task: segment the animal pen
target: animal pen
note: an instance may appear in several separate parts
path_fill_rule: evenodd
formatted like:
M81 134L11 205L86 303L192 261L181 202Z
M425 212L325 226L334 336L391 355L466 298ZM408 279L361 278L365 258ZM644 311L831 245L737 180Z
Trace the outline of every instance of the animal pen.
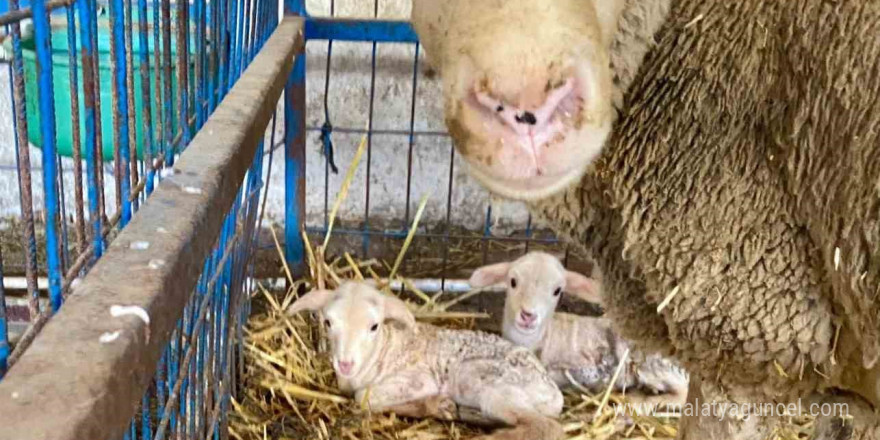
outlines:
M455 153L444 130L419 128L417 105L422 78L418 40L406 20L379 20L379 0L364 0L373 6L374 20L309 17L303 1L240 0L173 2L169 0L51 0L25 4L10 0L0 22L6 28L15 153L20 214L4 233L13 249L0 249L0 356L0 439L105 439L227 438L231 400L241 392L245 366L244 329L258 285L260 256L281 247L291 279L308 275L311 245L331 231L335 237L326 254L351 254L362 261L394 258L406 242L411 256L399 268L412 279L398 283L389 267L375 269L400 291L466 293L466 270L541 247L555 249L566 263L581 264L549 234L534 229L530 216L514 233L496 234L492 203L486 202L479 231L455 225L457 174ZM333 125L333 48L342 42L367 46L370 51L368 101L356 126ZM380 47L397 44L409 48L407 116L400 127L374 126ZM342 177L362 135L366 141L357 176L348 193L363 193L363 216L332 224L332 181ZM276 175L283 166L284 228L277 241L263 232L274 164ZM412 190L426 166L442 171L427 184L441 221L409 231L424 209ZM324 46L324 76L309 80L323 106L307 107L306 42ZM380 185L396 187L400 207L379 219L371 210L371 190ZM394 145L393 155L407 158L392 173L372 173L377 146ZM306 184L306 158L313 151L323 159L323 170ZM418 148L436 148L442 161L418 166ZM323 198L323 212L308 214L306 196ZM480 295L460 305L485 310L491 306ZM319 112L310 126L307 109Z

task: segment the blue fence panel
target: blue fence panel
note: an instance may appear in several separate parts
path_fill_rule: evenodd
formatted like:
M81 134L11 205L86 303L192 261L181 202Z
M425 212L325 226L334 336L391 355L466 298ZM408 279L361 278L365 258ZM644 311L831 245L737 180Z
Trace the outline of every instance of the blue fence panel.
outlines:
M330 17L314 17L309 14L303 0L286 0L284 13L305 17L305 37L307 41L327 40L327 64L324 95L324 124L319 127L305 127L305 101L301 91L306 87L306 58L298 59L286 90L288 103L285 113L286 126L285 233L285 255L290 267L301 267L304 262L303 243L300 231L323 234L327 230L326 211L324 227L305 227L305 131L319 131L324 142L325 162L325 200L328 190L326 183L330 170L337 171L333 163L332 144L329 140L333 132L352 133L364 133L364 129L332 126L327 104L331 71L330 66L334 41L371 43L370 103L367 116L372 120L376 75L376 48L378 43L406 43L414 45L413 73L411 83L413 91L409 119L409 131L374 130L371 123L367 129L368 143L365 164L367 176L366 189L366 206L361 230L354 230L336 226L334 233L361 235L363 242L361 257L368 258L370 238L378 236L403 240L408 230L378 230L370 227L370 169L372 136L377 133L408 136L408 165L403 224L408 225L411 219L410 211L413 150L416 136L449 136L444 132L419 131L415 129L416 98L418 86L420 49L417 36L408 21L373 19L332 18L336 1L330 1ZM531 217L529 219L522 237L493 237L489 228L492 208L489 204L486 209L487 226L483 232L482 240L506 240L522 242L527 252L531 243L558 244L557 238L541 238L533 236ZM454 151L450 144L449 177L447 184L447 226L451 225ZM448 227L445 233L417 233L416 237L451 239L472 237L456 236ZM366 0L372 2L375 15L378 15L378 1ZM444 268L448 258L444 255Z
M277 3L266 0L199 0L173 3L169 0L78 0L0 1L0 23L5 31L0 58L8 64L10 101L21 214L14 222L18 253L11 254L0 241L0 380L15 364L48 320L61 309L73 286L103 254L110 240L133 218L169 168L233 86L278 24ZM155 377L124 437L129 440L218 436L225 428L237 335L249 309L247 291L254 287L249 277L263 192L263 149L262 145L241 186L239 200L226 215L226 227L212 254L206 259L201 279L157 368ZM20 273L27 285L17 291L4 288L3 276ZM31 181L37 171L42 184Z
M333 133L367 135L366 153L361 166L367 177L362 184L365 204L363 215L357 218L358 226L336 225L333 230L335 235L360 237L361 246L357 256L364 259L376 258L374 242L388 243L390 239L401 243L406 238L412 217L411 207L414 176L414 159L419 138L449 138L446 131L416 130L416 107L419 85L421 48L416 34L408 21L379 19L379 0L362 0L373 7L373 17L369 19L340 18L335 16L336 1L329 0L329 17L320 17L309 14L304 0L285 0L285 14L305 17L304 36L311 45L326 44L326 70L323 78L307 77L306 56L297 59L285 92L285 230L284 251L288 265L298 274L304 273L305 266L303 232L320 236L326 235L329 215L329 175L345 168L334 163ZM556 247L564 253L562 260L567 267L570 263L570 250L548 231L535 232L530 215L525 222L524 230L510 236L500 236L493 233L492 202L486 203L485 226L482 231L457 231L453 224L453 201L456 153L449 139L446 182L437 184L448 192L445 201L445 218L432 232L416 231L415 240L430 240L441 243L439 256L440 266L432 277L440 278L439 289L447 289L448 279L457 266L450 261L450 252L453 242L476 242L481 254L476 264L486 264L496 257L491 250L499 241L503 247L527 253L533 245L540 245L545 249ZM359 43L370 50L369 108L360 109L368 119L368 127L337 127L332 124L328 100L330 90L334 42ZM412 96L409 106L408 125L405 129L376 129L373 125L377 73L377 45L387 43L405 44L413 47L411 86ZM373 140L375 135L383 135L383 140L395 135L405 139L406 150L398 153L407 155L405 194L397 211L403 214L402 218L385 219L381 222L371 219L371 187L376 180L387 186L389 176L372 174ZM306 126L305 93L308 81L319 81L324 80L323 106L323 123L316 126ZM310 133L315 133L323 153L323 184L310 182L306 189L306 148L313 148ZM315 194L323 189L324 198L323 224L307 224L306 193ZM386 227L387 220L401 227ZM480 307L486 306L480 297Z

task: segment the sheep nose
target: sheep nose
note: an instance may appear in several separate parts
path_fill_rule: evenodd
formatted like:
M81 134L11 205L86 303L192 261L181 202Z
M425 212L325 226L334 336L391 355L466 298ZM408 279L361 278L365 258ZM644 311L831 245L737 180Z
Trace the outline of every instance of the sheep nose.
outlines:
M530 323L534 321L537 317L537 315L536 314L525 310L521 310L520 315L521 319L526 323Z
M474 92L477 102L486 110L495 114L509 127L522 136L536 130L540 132L550 121L553 115L564 101L575 92L575 78L569 77L562 85L544 94L543 98L529 99L529 103L523 102L518 106L511 104L505 104L485 91ZM542 91L546 89L546 80L529 86L533 88L539 87ZM521 92L529 94L527 89Z
M354 363L351 361L338 361L337 366L338 364L339 371L344 375L350 374L352 370Z
M514 117L516 122L521 124L536 125L537 121L535 114L529 111L525 111L520 114L516 114Z

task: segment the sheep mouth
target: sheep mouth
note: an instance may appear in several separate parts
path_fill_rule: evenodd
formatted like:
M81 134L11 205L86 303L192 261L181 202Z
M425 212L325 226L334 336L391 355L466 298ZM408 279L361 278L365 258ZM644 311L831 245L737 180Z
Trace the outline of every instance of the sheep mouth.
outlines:
M540 324L536 321L529 323L524 323L520 321L515 321L515 325L518 331L525 334L531 334L536 332Z
M340 367L337 361L333 360L333 365L335 370L338 375L346 379L352 378L357 374L358 370L357 368L353 366L346 370Z
M539 176L519 178L506 178L483 168L479 163L475 164L469 160L468 170L472 177L489 191L501 197L519 201L536 201L556 194L578 181L587 171L586 167L574 166L564 172L557 174L544 174Z

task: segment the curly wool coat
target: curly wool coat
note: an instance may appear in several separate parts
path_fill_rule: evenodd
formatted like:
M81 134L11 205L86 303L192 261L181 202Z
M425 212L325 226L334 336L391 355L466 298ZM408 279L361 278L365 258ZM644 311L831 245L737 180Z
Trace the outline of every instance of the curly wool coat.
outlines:
M873 1L771 0L674 0L667 22L629 88L619 121L600 158L577 186L530 207L560 234L592 252L603 271L606 308L622 335L646 348L674 354L690 372L725 389L731 398L791 400L828 385L852 390L878 406L878 357L880 353L880 172L880 3ZM658 305L670 296L667 306L658 313Z

